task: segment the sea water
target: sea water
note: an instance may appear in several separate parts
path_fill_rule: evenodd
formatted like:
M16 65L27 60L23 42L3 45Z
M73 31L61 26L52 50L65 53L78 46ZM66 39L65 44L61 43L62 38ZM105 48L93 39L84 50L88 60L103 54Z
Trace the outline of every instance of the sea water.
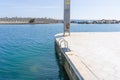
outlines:
M0 80L66 80L68 79L65 72L64 71L60 66L58 62L59 62L56 56L54 46L54 35L58 33L62 33L63 31L63 24L35 24L29 25L31 24L27 24L23 25L0 25ZM72 24L71 27L71 31L74 32L119 32L120 30L120 24Z

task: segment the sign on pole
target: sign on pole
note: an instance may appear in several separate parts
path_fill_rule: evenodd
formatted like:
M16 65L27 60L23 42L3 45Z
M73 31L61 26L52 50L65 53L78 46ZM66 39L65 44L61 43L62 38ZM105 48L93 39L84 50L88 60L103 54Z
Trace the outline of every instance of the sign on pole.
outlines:
M64 36L69 36L70 34L70 0L64 0Z

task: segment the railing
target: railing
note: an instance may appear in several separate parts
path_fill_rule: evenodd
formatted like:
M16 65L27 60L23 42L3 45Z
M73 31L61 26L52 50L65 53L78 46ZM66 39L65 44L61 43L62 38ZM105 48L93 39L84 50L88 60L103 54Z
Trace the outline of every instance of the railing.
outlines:
M69 51L68 44L68 42L64 39L62 38L61 37L58 41L60 47L62 48L62 42L63 44L63 49L65 49L65 51Z

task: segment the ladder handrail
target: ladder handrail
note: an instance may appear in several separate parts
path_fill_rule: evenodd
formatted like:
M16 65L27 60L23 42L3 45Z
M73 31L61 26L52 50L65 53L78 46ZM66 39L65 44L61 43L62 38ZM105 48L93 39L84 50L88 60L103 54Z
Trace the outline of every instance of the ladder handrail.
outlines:
M65 39L61 38L60 37L58 41L61 48L62 45L61 45L64 41L64 47L68 49L68 43Z

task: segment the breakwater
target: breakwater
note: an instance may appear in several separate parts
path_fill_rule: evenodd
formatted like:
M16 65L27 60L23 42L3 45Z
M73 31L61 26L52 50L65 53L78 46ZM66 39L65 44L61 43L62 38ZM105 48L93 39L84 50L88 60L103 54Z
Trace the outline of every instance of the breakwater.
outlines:
M86 24L120 24L120 20L114 20L116 19L111 20L103 19L101 20L72 20L71 23Z

